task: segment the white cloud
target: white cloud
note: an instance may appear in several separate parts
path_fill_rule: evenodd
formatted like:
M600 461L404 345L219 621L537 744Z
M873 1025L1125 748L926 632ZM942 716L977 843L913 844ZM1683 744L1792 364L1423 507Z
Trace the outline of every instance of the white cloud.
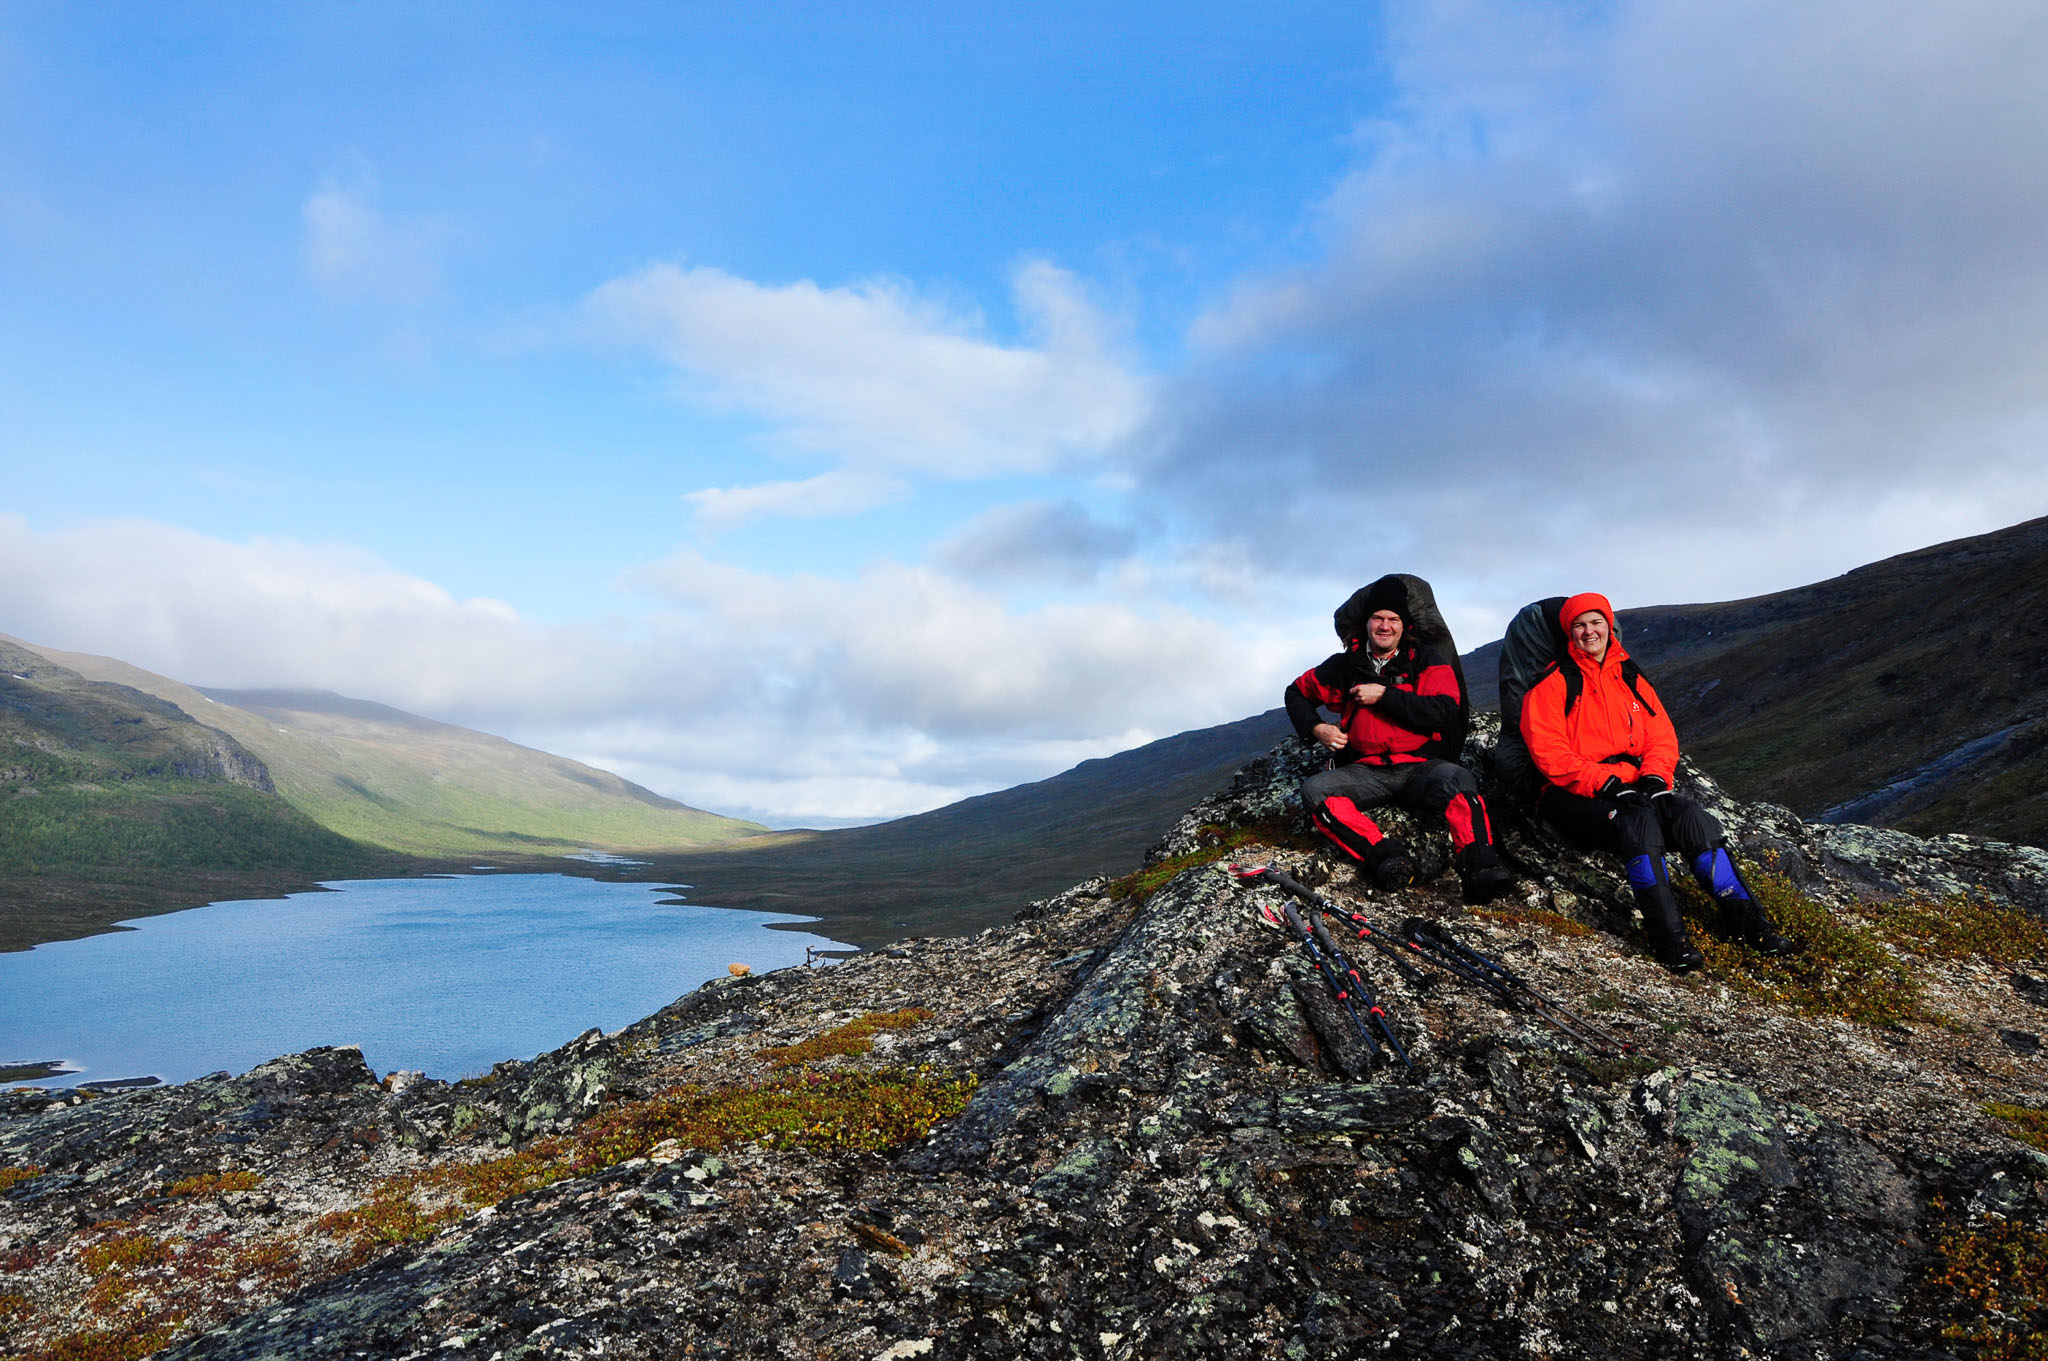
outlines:
M330 180L308 197L301 209L306 267L313 282L324 294L341 301L410 305L429 300L441 291L442 257L454 234L448 222L436 217L398 217L378 210L374 183L347 185Z
M434 714L489 713L504 719L544 712L598 713L634 702L639 688L653 686L647 667L591 629L550 628L529 623L501 600L457 598L431 582L401 573L359 549L264 538L237 544L148 520L99 521L51 533L38 533L19 515L0 515L0 630L59 648L110 654L191 683L233 687L278 685L334 689Z
M660 596L685 613L678 626L716 639L743 658L743 669L753 677L801 683L803 708L872 730L901 725L939 740L990 734L1041 740L1142 728L1164 733L1242 716L1242 705L1266 690L1260 650L1219 623L1167 606L1138 607L1114 601L1055 602L1029 611L1014 611L998 596L930 568L880 562L849 582L805 575L773 576L715 563L691 549L630 574L630 586ZM1175 694L1167 713L1158 706L1161 693Z
M851 581L749 572L687 552L638 570L630 584L661 599L661 608L633 623L542 625L491 599L462 599L354 549L267 539L236 544L148 521L106 521L42 533L18 515L0 514L0 631L59 649L105 653L196 685L327 688L490 731L607 767L695 805L786 822L893 816L1057 772L1076 760L1270 707L1296 660L1261 630L1246 634L1159 604L1068 602L1025 611L936 570L880 563Z
M685 494L683 500L694 508L698 527L715 533L761 517L818 518L852 514L905 499L911 490L901 479L857 470L838 469L803 480L780 481L729 488L708 488Z
M2035 143L2048 121L2048 23L1997 3L1629 4L1599 10L1502 2L1425 5L1397 13L1392 64L1403 95L1391 116L1359 130L1359 164L1317 211L1323 256L1300 270L1247 281L1194 326L1195 360L1160 397L1144 485L1275 571L1370 575L1391 566L1534 594L1572 569L1679 598L1724 598L2048 510L2048 164Z
M582 304L583 326L596 339L651 347L679 371L685 395L708 404L761 416L797 447L825 452L866 467L965 477L1044 471L1100 457L1138 426L1148 410L1148 387L1121 356L1117 326L1087 299L1074 276L1046 262L1021 266L1014 280L1015 302L1034 343L1010 345L988 338L980 318L957 314L891 280L830 289L806 280L772 287L706 267L659 264L597 288Z

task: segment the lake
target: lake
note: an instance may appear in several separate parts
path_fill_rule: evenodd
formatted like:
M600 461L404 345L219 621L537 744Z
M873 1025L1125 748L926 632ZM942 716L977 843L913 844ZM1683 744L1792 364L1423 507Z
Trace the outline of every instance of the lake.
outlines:
M672 888L550 874L485 874L342 882L282 899L235 901L135 920L127 930L0 955L0 1063L63 1060L76 1070L39 1086L151 1076L175 1083L221 1069L238 1073L278 1055L321 1045L357 1044L377 1073L413 1068L445 1080L481 1073L502 1059L527 1057L558 1046L594 1025L611 1032L658 1009L741 961L757 972L805 962L807 947L849 949L815 934L767 928L811 918L681 904Z

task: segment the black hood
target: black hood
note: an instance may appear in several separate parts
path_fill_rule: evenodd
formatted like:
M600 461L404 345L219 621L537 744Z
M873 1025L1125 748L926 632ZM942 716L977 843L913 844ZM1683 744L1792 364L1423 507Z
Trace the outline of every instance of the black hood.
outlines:
M1424 579L1406 574L1389 574L1356 591L1335 611L1333 624L1340 640L1348 649L1364 639L1367 619L1376 612L1389 609L1401 618L1404 628L1403 644L1433 647L1454 659L1458 652L1435 602L1432 588Z
M1433 591L1427 580L1408 574L1387 574L1357 591L1334 612L1334 627L1346 651L1364 647L1365 624L1372 614L1384 609L1398 614L1403 622L1403 648L1428 647L1440 653L1457 674L1461 697L1459 730L1450 737L1452 750L1461 749L1469 717L1469 699L1461 659L1451 633L1436 604Z

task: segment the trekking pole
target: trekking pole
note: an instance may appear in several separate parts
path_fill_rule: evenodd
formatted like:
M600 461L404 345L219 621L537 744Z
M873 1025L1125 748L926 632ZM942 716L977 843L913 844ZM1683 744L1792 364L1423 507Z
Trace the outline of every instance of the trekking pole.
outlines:
M1323 921L1319 917L1310 924L1311 934L1340 971L1349 979L1354 993L1374 1020L1389 1046L1412 1076L1414 1068L1409 1055L1366 981L1353 964L1345 957Z
M1425 958L1484 989L1504 1008L1533 1014L1575 1041L1595 1051L1633 1053L1634 1043L1614 1036L1537 993L1518 989L1519 976L1502 977L1493 961L1477 956L1487 967L1472 963L1466 956L1476 954L1465 947L1448 945L1435 936L1423 935L1414 942Z
M1408 917L1402 924L1403 935L1426 956L1478 982L1504 1000L1522 1005L1567 1034L1593 1047L1628 1053L1635 1052L1634 1042L1615 1035L1536 988L1520 975L1456 939L1442 925L1420 917Z
M1406 920L1399 946L1363 916L1318 895L1272 865L1246 867L1231 865L1226 870L1242 882L1269 881L1325 911L1346 917L1365 939L1390 956L1413 982L1425 979L1409 960L1417 956L1439 970L1461 978L1490 993L1504 1008L1530 1012L1589 1049L1625 1053L1637 1052L1634 1043L1615 1036L1544 995L1513 972L1455 940L1435 924L1419 917Z
M1347 921L1362 939L1387 956L1405 979L1417 986L1425 986L1432 980L1411 962L1409 955L1419 953L1411 944L1395 942L1363 915L1313 892L1289 875L1272 865L1242 866L1231 864L1225 870L1242 883L1268 881L1317 908L1319 912L1340 917Z
M1359 1014L1341 977L1317 944L1310 929L1292 905L1283 901L1277 913L1270 907L1262 906L1260 911L1266 920L1283 926L1307 951L1325 982L1343 1005L1368 1050L1368 1070L1372 1061L1382 1058L1381 1046Z
M1340 910L1271 865L1249 869L1231 864L1226 870L1243 883L1267 879L1318 908L1318 914L1309 932L1323 952L1350 981L1353 993L1362 1001L1384 1036L1387 1044L1411 1074L1414 1070L1410 1056L1364 977L1338 947L1324 920L1325 913ZM1371 928L1371 924L1359 916L1360 935L1388 954L1403 975L1418 983L1427 982L1426 976L1400 955L1399 949ZM1294 909L1283 903L1283 910L1292 915Z

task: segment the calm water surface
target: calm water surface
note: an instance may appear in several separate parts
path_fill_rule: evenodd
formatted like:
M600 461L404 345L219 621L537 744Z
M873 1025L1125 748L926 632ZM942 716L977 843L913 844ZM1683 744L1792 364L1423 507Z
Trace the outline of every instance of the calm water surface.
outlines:
M342 882L282 900L235 901L133 921L135 929L0 955L0 1063L61 1059L81 1070L43 1085L154 1075L172 1083L222 1069L237 1073L278 1055L326 1044L358 1044L378 1073L404 1068L451 1080L555 1047L594 1025L612 1031L648 1014L742 961L758 972L804 961L806 946L845 948L818 935L765 927L810 918L677 904L670 888L554 875L508 874Z

